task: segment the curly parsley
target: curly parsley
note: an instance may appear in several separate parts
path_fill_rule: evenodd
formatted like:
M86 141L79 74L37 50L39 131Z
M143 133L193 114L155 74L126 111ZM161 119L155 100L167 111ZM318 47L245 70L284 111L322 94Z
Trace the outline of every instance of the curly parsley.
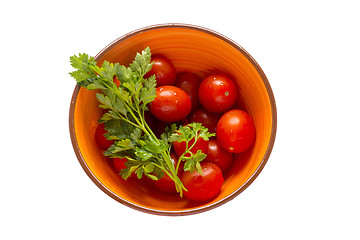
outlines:
M178 127L174 124L158 139L146 123L144 114L148 109L147 105L156 98L156 80L155 75L148 78L144 78L145 74L150 71L152 67L151 58L151 52L149 46L140 53L137 53L133 62L127 67L123 66L118 63L111 63L104 61L102 65L98 66L94 58L90 57L86 54L81 54L70 57L71 66L76 70L69 74L76 80L78 85L89 90L101 89L101 93L97 93L96 97L100 104L100 108L107 110L99 120L100 123L104 123L106 131L105 137L110 140L115 140L114 144L104 152L105 155L113 158L118 157L127 157L126 168L121 171L120 175L125 179L131 176L132 172L136 174L138 178L142 178L144 175L153 180L158 180L166 174L174 181L177 190L181 197L186 189L179 178L177 174L179 170L179 164L175 167L170 158L170 150L173 141L186 141L186 150L182 156L179 157L180 161L185 161L184 168L185 171L193 171L196 169L201 174L200 162L207 156L200 151L194 154L190 152L199 137L206 139L212 136L201 124L195 123ZM121 83L119 87L113 81L115 75ZM192 145L188 144L191 139L195 139Z

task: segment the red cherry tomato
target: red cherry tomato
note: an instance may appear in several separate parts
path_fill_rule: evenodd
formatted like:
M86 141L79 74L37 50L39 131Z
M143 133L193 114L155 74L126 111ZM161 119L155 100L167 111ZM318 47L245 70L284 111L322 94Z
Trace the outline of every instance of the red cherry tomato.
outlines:
M174 85L176 78L176 70L174 66L170 60L164 56L158 55L157 56L153 56L151 60L153 63L152 69L145 75L145 79L155 74L157 83L157 87L163 86L166 85Z
M168 123L163 121L157 120L157 121L153 129L154 134L159 138L161 138L161 136L165 131L166 127L170 127L171 125L171 123ZM184 119L178 122L178 123L182 125L185 125L189 123L187 119Z
M128 160L124 157L125 158L114 158L110 159L112 160L113 167L118 175L121 171L121 170L126 168L125 164L127 161ZM144 177L140 179L137 178L137 174L134 172L133 172L130 177L131 177L133 181L141 181L145 182L147 179L148 178Z
M203 108L200 108L190 114L188 118L190 122L197 122L201 123L204 127L208 128L208 131L211 133L216 133L216 131L217 125L219 120L222 115L220 114L210 112Z
M241 110L233 109L224 114L220 119L218 123L217 130L217 140L220 146L224 149L230 152L238 153L243 152L249 148L253 142L255 138L255 126L253 121L249 114Z
M196 201L207 201L213 199L221 190L222 185L224 181L221 169L212 163L205 162L201 163L202 172L202 176L196 171L190 172L186 171L182 174L181 179L187 191L184 191L184 196L191 200Z
M195 144L190 150L190 152L195 154L199 150L203 151L202 152L202 153L207 154L208 150L208 140L204 140L204 139L200 137ZM173 145L175 153L180 157L185 151L186 149L186 142L184 141L180 142L173 142ZM194 144L195 139L193 139L189 141L188 145L189 147L193 145L191 144ZM190 154L186 153L188 154L185 154L186 157L190 157Z
M156 127L158 120L152 115L150 111L146 111L144 114L145 120L147 124L150 128L150 129L154 130Z
M153 132L154 132L155 135L159 138L161 138L161 136L165 131L166 127L170 124L163 121L158 120L156 123L155 127Z
M184 91L179 88L172 86L164 86L156 88L156 98L149 104L149 108L152 114L157 118L168 123L175 122L185 119L191 110L191 101L188 95Z
M96 129L95 132L95 140L101 150L106 151L114 142L115 141L107 140L104 135L106 132L105 127L104 129L104 124L99 124Z
M192 110L194 110L198 108L200 104L199 102L198 95L198 91L201 80L198 76L192 73L188 72L183 72L179 74L178 74L174 85L185 91L189 96L191 100L192 106Z
M206 159L204 161L213 163L219 167L221 170L224 174L231 164L233 160L233 153L226 151L220 147L216 140L210 140L208 146L208 151Z
M121 83L119 79L115 76L113 78L113 82L119 87Z
M113 166L116 172L119 173L121 172L121 170L126 168L125 163L126 161L127 163L127 159L125 158L112 158L112 160Z
M202 81L200 85L198 94L201 105L206 109L211 112L218 113L228 111L235 104L237 97L237 89L235 83L229 78L225 75L221 74L216 74L207 77Z
M163 192L170 193L176 193L176 189L174 181L166 174L163 177L156 181L152 181L155 187L161 191ZM171 153L170 156L175 168L178 162L178 158L175 153Z

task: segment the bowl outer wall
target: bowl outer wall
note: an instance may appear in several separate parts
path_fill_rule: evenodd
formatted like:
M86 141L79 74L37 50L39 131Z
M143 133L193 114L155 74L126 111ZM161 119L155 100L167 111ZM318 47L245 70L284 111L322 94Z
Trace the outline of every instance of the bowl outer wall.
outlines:
M77 99L83 90L78 86L75 88L70 107L70 133L74 149L81 165L85 171L95 184L107 194L116 200L128 206L138 210L150 213L164 215L184 215L202 212L221 205L237 196L251 184L261 171L265 165L270 155L275 140L276 130L276 109L275 100L269 83L263 71L253 58L240 46L228 38L220 34L208 29L191 25L177 24L164 24L144 28L134 31L123 36L113 42L103 49L95 58L101 63L104 59L108 59L107 54L112 50L128 40L128 47L132 48L125 59L132 60L135 52L140 51L139 47L144 47L131 45L131 39L147 32L173 29L193 32L197 32L211 36L221 41L235 49L243 55L251 64L259 76L266 90L270 113L271 125L269 130L270 134L267 141L268 143L261 157L261 160L256 167L250 167L251 173L247 173L249 177L238 187L229 194L213 201L203 204L196 204L182 203L179 210L176 209L177 205L175 203L173 209L163 209L151 206L146 206L146 202L138 203L132 199L135 195L127 192L127 197L119 196L116 192L104 179L100 179L93 171L94 167L88 158L83 156L77 137L75 127L75 118L81 115L75 115ZM188 70L198 72L203 77L213 72L219 71L219 69L213 69L210 65L217 63L209 63L206 70L197 71L196 67L188 66L175 60L179 71ZM253 154L252 150L244 154L237 155L237 161L246 163L246 158ZM95 113L87 112L88 116L97 120L100 116L99 112ZM247 108L246 99L240 99L238 105L242 108ZM161 54L166 49L166 45L155 49L155 53ZM118 177L111 172L111 168L104 171L108 172L111 178ZM234 173L227 173L228 180L234 178ZM141 188L141 192L135 192L135 194L141 194L148 191ZM93 130L97 123L93 120L92 125ZM91 130L88 137L91 138ZM121 64L127 64L130 62L125 62ZM176 56L169 56L175 59ZM174 201L171 197L169 200ZM231 72L226 73L231 75ZM93 108L93 106L86 109Z

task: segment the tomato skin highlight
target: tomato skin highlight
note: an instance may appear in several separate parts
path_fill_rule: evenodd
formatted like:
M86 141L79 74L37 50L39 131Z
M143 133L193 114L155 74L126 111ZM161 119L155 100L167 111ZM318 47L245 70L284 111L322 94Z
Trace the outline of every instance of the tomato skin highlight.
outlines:
M189 95L192 105L192 111L198 108L200 105L198 97L198 90L202 79L195 74L190 72L183 72L178 74L175 82L175 86L178 87L183 90Z
M153 62L153 64L152 69L143 77L147 78L155 74L157 83L157 87L168 85L174 85L176 78L176 70L174 66L170 60L166 57L161 55L156 55L151 58L151 62Z
M255 126L253 121L249 114L241 110L237 109L233 109L225 113L220 119L218 123L217 130L217 140L220 146L225 150L231 152L238 153L246 151L250 147L254 141L256 133Z
M215 165L216 164L206 162L201 162L202 174L201 176L196 170L192 172L186 171L182 174L181 179L187 191L184 191L184 196L193 201L201 202L203 201L207 201L212 199L218 195L221 190L222 185L224 181L224 179L220 168Z
M152 114L157 118L165 122L170 123L179 121L185 119L191 110L191 101L188 95L184 91L177 87L171 86L164 86L156 88L156 98L149 104L149 108Z
M208 131L211 133L216 133L217 125L220 118L221 118L222 114L221 114L210 112L203 108L199 108L193 112L189 115L188 120L191 122L197 122L201 123L204 127L208 128Z
M224 175L226 171L230 166L233 160L233 153L227 151L220 147L220 146L216 140L210 140L208 146L208 151L206 159L204 161L213 163L214 164L218 166L221 170Z
M97 144L100 149L100 150L104 151L108 149L114 142L114 141L106 139L107 138L103 135L107 132L105 129L104 124L99 124L96 129L95 132L95 140Z
M237 89L235 84L230 78L223 74L215 74L205 78L201 83L199 89L198 94L199 100L202 106L207 110L211 112L218 113L225 112L231 109L235 103L237 99Z

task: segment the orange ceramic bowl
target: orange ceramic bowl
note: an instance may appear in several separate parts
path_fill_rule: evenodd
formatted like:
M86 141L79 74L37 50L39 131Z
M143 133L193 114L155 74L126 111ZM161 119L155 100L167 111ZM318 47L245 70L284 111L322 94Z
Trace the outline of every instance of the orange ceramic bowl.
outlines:
M216 198L208 202L199 203L174 195L161 193L142 181L123 180L116 173L108 161L97 148L94 138L95 131L101 114L95 95L95 91L89 91L76 86L73 95L70 108L70 132L73 146L79 162L92 181L102 190L112 198L129 207L148 213L163 215L185 215L197 213L212 209L225 203L237 196L251 184L265 166L273 147L276 131L276 107L274 97L269 83L263 71L253 58L240 46L228 38L211 30L196 26L180 24L165 24L143 28L122 36L106 47L95 57L100 65L104 60L127 65L132 61L136 53L149 46L153 54L161 54L167 56L174 64L178 72L187 71L193 72L203 77L215 72L223 72L232 78L236 83L239 97L235 107L247 111L253 118L256 128L256 139L250 150L240 154L236 154L231 168L224 176L225 180L221 191Z

